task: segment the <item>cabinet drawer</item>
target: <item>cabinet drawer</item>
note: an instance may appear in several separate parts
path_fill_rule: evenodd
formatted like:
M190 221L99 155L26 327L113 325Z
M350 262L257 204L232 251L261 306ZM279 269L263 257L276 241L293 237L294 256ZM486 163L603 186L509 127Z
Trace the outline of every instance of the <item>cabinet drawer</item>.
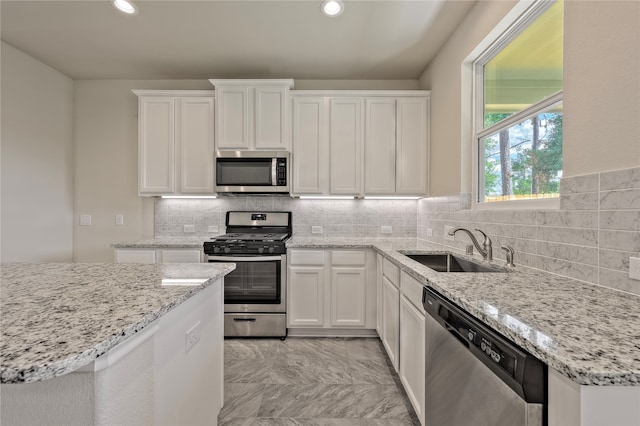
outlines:
M383 262L383 274L397 287L399 286L400 278L400 272L399 267L391 262L385 258Z
M156 263L156 251L153 249L123 249L125 250L116 249L114 255L115 253L115 263Z
M324 251L318 251L296 250L292 250L288 252L289 260L289 264L294 265L324 265Z
M162 250L162 263L201 263L201 254L200 250Z
M334 266L348 265L351 266L364 266L366 262L366 253L363 251L339 251L333 250L331 256L331 264Z
M401 271L401 292L419 311L424 313L424 309L422 303L423 285L417 280L406 273L407 272Z

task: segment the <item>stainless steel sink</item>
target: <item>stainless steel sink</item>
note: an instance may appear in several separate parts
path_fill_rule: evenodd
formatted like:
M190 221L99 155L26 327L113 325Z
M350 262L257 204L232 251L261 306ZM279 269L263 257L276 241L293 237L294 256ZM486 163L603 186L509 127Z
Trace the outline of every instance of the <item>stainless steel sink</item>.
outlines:
M425 266L438 272L479 272L498 273L507 272L503 269L483 264L476 263L450 254L409 254L403 253L404 255L417 262Z

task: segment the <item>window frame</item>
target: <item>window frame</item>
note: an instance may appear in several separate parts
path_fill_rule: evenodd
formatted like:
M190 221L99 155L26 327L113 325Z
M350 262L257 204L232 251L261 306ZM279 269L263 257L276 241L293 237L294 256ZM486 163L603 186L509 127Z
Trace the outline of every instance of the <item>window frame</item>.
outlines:
M563 94L562 90L517 112L498 123L484 129L484 66L522 32L553 5L558 0L521 0L463 62L462 66L463 84L463 99L469 99L465 116L465 106L463 101L463 120L468 122L467 132L463 129L462 133L463 139L471 142L472 151L471 164L472 200L471 209L490 210L509 209L513 210L554 209L560 209L560 197L550 198L480 202L481 197L480 190L481 186L480 165L480 140L506 127L510 127L523 121L555 104L561 104L563 100Z

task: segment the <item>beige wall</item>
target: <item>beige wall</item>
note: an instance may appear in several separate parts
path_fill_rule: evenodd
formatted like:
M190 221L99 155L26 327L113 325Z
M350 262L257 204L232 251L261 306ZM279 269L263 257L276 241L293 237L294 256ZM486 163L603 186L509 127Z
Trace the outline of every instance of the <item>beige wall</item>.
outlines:
M101 262L113 260L113 250L109 245L115 242L132 241L153 236L153 198L138 197L137 178L137 104L137 96L130 91L134 89L213 89L207 80L154 80L150 81L128 80L84 80L75 82L75 215L92 214L92 226L79 226L79 220L74 224L74 262ZM115 214L124 214L124 226L115 225Z
M565 0L564 106L564 176L572 176L640 166L640 70L640 1L591 1ZM463 61L511 9L517 3L512 1L480 1L472 10L420 78L420 88L432 90L430 189L431 195L445 195L471 191L471 147L469 136L462 136L462 92L461 65Z
M573 176L640 166L640 1L582 1L570 0L565 3L564 103L565 117L564 128L564 176Z
M3 42L1 48L1 122L1 260L5 262L12 261L72 261L73 201L73 80Z

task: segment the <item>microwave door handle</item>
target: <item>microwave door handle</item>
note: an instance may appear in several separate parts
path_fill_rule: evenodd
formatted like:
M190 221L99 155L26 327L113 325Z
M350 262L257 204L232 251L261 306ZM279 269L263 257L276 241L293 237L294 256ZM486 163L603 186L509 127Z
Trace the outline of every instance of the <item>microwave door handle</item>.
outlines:
M272 185L275 186L277 185L277 158L272 158L272 164L271 173Z

